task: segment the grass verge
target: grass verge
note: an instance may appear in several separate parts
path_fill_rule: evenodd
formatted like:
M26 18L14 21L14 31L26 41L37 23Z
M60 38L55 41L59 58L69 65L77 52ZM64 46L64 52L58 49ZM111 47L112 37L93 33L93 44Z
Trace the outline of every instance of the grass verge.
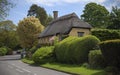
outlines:
M106 72L104 70L100 70L99 68L99 70L95 69L91 69L77 65L61 64L59 63L46 63L44 64L38 65L46 68L57 70L60 71L74 74L79 75L106 75ZM27 59L22 59L22 61L28 64L32 64L31 65L35 63L31 60Z
M33 61L29 59L25 58L21 60L23 61L22 62L26 63L31 65L34 64L34 61Z

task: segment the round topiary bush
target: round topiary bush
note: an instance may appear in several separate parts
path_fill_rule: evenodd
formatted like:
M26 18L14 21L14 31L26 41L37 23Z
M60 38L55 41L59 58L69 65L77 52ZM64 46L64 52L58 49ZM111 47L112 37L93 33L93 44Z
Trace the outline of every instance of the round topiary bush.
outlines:
M55 50L56 58L59 62L68 63L78 64L83 63L88 61L88 55L89 51L95 49L93 48L97 48L96 47L100 41L99 39L94 36L88 35L90 36L80 37L69 37L62 41L58 44L55 46Z
M112 40L104 41L100 43L100 47L103 55L105 58L105 60L109 66L114 66L118 68L120 68L120 39L116 40Z
M42 64L48 61L49 60L50 62L53 56L53 52L54 48L53 46L50 47L43 47L38 49L32 56L33 61L38 64Z
M104 68L106 64L103 56L101 52L101 50L93 50L91 51L90 51L88 56L89 58L89 63L91 68Z
M6 55L7 51L8 50L4 47L1 47L0 50L0 56L2 56Z

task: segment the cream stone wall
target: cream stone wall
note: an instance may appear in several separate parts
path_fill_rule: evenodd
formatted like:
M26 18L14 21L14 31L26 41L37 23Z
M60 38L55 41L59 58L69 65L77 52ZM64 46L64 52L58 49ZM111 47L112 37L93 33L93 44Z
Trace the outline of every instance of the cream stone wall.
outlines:
M39 40L39 44L45 44L49 43L49 41L50 37L43 37L45 38L40 38Z
M40 38L39 40L39 44L46 45L50 45L54 43L54 41L50 41L50 38L54 37L52 36L47 36L49 37ZM59 37L57 36L55 37L53 38L55 39Z
M86 29L78 28L72 28L72 29L69 34L69 36L78 36L78 32L84 32L83 36L91 34L90 33L90 29Z
M84 35L83 36L91 34L90 33L90 29L86 29L78 28L72 28L72 29L68 35L71 36L77 36L78 38L78 32L84 32ZM39 40L39 44L46 45L51 45L55 42L50 42L50 38L53 36L47 36L49 37L40 38ZM55 37L55 38L59 39L59 35Z

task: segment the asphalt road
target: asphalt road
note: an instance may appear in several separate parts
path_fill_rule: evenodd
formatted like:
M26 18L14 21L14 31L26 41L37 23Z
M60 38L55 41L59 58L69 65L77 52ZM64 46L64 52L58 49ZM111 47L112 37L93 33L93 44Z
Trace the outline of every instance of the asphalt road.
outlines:
M0 75L71 75L69 74L68 74L56 71L44 68L35 66L31 66L22 62L21 63L20 56L21 55L6 55L8 56L3 56L1 57L0 55Z

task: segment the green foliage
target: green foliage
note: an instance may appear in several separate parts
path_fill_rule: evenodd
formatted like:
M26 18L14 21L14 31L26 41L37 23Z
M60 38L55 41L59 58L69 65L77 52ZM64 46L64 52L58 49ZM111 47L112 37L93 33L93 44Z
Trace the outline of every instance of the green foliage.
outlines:
M53 69L60 71L71 73L73 73L70 75L107 75L105 71L100 69L99 70L97 69L92 69L84 67L82 67L79 65L74 64L76 65L67 64L55 63L45 63L47 64L42 64L41 66Z
M105 65L105 61L104 58L101 52L101 50L93 50L89 52L89 57L88 55L89 59L89 63L92 68L101 68L105 67L106 63Z
M53 46L49 47L44 47L40 48L33 54L32 58L35 63L40 64L41 64L52 61L53 54L54 48Z
M110 14L110 25L106 28L111 29L120 29L120 7L119 9L116 5L115 7L112 7L112 10Z
M0 50L0 56L2 56L6 55L7 51L8 50L4 47L1 47Z
M49 24L53 19L54 18L50 15L48 15L47 18L45 26L49 25Z
M112 73L114 75L120 75L118 74L119 72L119 71L117 67L111 66L109 66L105 68L105 71L109 73Z
M11 0L0 0L0 21L4 20L7 15L8 15L8 11L9 11L12 6L13 8L13 2L12 4Z
M0 48L4 48L5 50L5 55L12 55L13 54L13 50L11 48L4 46Z
M35 47L34 45L30 50L30 51L33 55L37 49L36 45Z
M52 62L50 63L40 64L40 66L47 68L51 69L49 68L56 70L64 72L71 73L73 75L106 75L106 72L104 70L100 69L94 69L86 68L86 66L89 64L85 63L85 68L84 66L76 65L77 64L73 65L69 64L64 64ZM21 60L24 61L22 62L32 65L37 65L35 64L34 63L32 60L25 58Z
M19 45L18 35L17 35L16 31L16 27L15 23L14 25L12 21L8 20L0 22L0 47L5 46L10 48L13 49L18 45Z
M102 29L95 29L93 30L92 31L92 35L96 36L97 37L102 41L116 39L120 39L120 30L116 30Z
M89 3L86 5L84 11L83 9L83 14L81 16L82 19L90 24L94 27L97 28L106 28L107 26L105 25L108 25L109 12L108 11L104 6L91 2L92 3Z
M84 63L80 66L86 68L90 68L90 65L88 63Z
M23 48L31 48L36 45L37 45L38 41L38 36L40 33L40 31L41 33L44 28L41 24L39 20L37 18L33 17L27 17L29 18L24 18L23 20L19 22L17 30L21 45Z
M30 8L28 12L28 15L26 16L34 16L40 20L38 21L42 22L40 23L45 26L46 24L46 22L48 18L47 19L47 14L44 8L35 4L33 4Z
M28 58L24 58L23 57L22 62L32 65L34 65L34 61Z
M108 65L113 66L120 68L120 39L116 40L110 40L101 42L100 45L101 50L106 62L107 62Z
M6 47L7 51L6 55L7 54L8 55L12 55L13 54L13 50L10 48Z
M59 62L68 63L79 64L85 62L89 61L88 60L88 55L89 51L94 49L95 47L96 49L97 44L100 42L99 39L98 39L94 36L88 35L90 36L81 37L77 38L79 37L69 37L65 39L59 43L55 46L55 51L56 57Z

